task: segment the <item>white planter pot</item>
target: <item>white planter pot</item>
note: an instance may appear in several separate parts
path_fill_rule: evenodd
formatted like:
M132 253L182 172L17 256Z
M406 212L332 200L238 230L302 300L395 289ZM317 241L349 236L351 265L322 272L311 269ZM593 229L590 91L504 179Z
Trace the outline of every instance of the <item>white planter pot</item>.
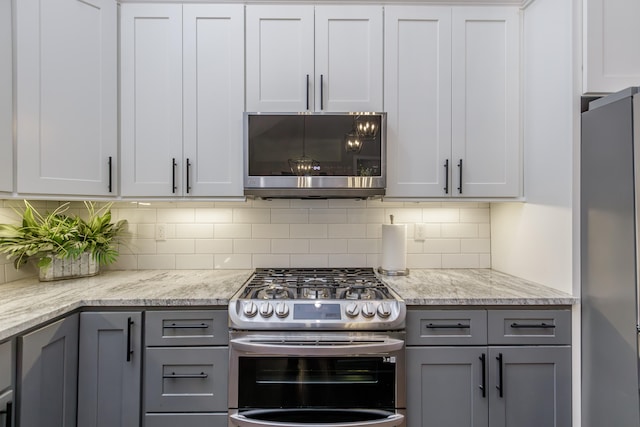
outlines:
M76 259L63 259L53 258L51 263L46 267L39 268L39 281L50 281L73 278L93 276L99 273L100 266L96 260L88 253L84 253Z

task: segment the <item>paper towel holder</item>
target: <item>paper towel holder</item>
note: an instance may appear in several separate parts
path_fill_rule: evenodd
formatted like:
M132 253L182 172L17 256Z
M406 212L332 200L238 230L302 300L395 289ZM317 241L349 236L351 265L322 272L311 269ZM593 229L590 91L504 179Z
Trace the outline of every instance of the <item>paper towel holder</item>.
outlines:
M381 267L380 266L377 270L378 273L382 275L389 276L405 276L409 274L409 270L408 268L403 270L386 270Z

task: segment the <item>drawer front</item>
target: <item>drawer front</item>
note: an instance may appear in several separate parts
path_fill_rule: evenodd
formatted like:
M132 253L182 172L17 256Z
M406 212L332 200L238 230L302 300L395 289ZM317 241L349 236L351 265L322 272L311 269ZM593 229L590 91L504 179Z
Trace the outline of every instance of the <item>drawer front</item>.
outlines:
M9 390L0 395L0 426L12 426L15 424L11 421L15 419L13 407L13 391Z
M12 341L8 341L0 344L0 392L1 392L12 387L13 381L12 357L13 347Z
M145 316L145 340L147 346L184 346L207 345L228 345L228 316L226 310L177 310L175 311L146 311Z
M485 310L407 310L407 316L406 337L407 345L487 345L487 319Z
M228 363L229 354L228 347L178 347L176 348L147 348L145 363L145 412L204 412L227 411Z
M226 412L224 413L183 413L177 414L173 413L167 414L145 414L145 427L174 427L178 426L183 427L227 427L228 423L228 416Z
M490 310L488 314L489 345L517 345L522 344L545 345L566 345L571 343L571 310Z

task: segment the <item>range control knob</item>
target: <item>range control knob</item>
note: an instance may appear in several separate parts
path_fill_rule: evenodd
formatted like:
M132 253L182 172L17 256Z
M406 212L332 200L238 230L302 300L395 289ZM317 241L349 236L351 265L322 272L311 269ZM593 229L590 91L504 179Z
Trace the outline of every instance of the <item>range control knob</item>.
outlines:
M376 312L376 310L374 306L371 302L368 302L363 305L362 310L362 315L367 318L370 318L374 316Z
M267 318L272 316L274 311L273 306L268 302L264 303L262 303L260 307L260 315L263 317Z
M347 306L346 305L345 312L348 317L355 318L359 313L360 312L358 304L354 302L350 302Z
M243 312L247 317L251 318L255 316L258 312L258 308L256 304L254 302L250 301L245 304L243 308Z
M289 308L286 303L282 302L278 302L275 309L276 316L280 318L284 318L288 316L289 314Z
M391 314L390 304L384 302L379 305L377 309L377 313L380 318L388 318Z

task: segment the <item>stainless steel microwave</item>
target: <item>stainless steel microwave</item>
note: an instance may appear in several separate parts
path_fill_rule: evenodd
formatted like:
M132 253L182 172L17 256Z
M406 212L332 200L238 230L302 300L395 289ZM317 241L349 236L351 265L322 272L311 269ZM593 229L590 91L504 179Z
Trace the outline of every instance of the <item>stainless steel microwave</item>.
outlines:
M265 198L366 198L385 195L386 183L386 114L370 112L350 113L253 113L246 112L244 117L244 192L246 196Z

